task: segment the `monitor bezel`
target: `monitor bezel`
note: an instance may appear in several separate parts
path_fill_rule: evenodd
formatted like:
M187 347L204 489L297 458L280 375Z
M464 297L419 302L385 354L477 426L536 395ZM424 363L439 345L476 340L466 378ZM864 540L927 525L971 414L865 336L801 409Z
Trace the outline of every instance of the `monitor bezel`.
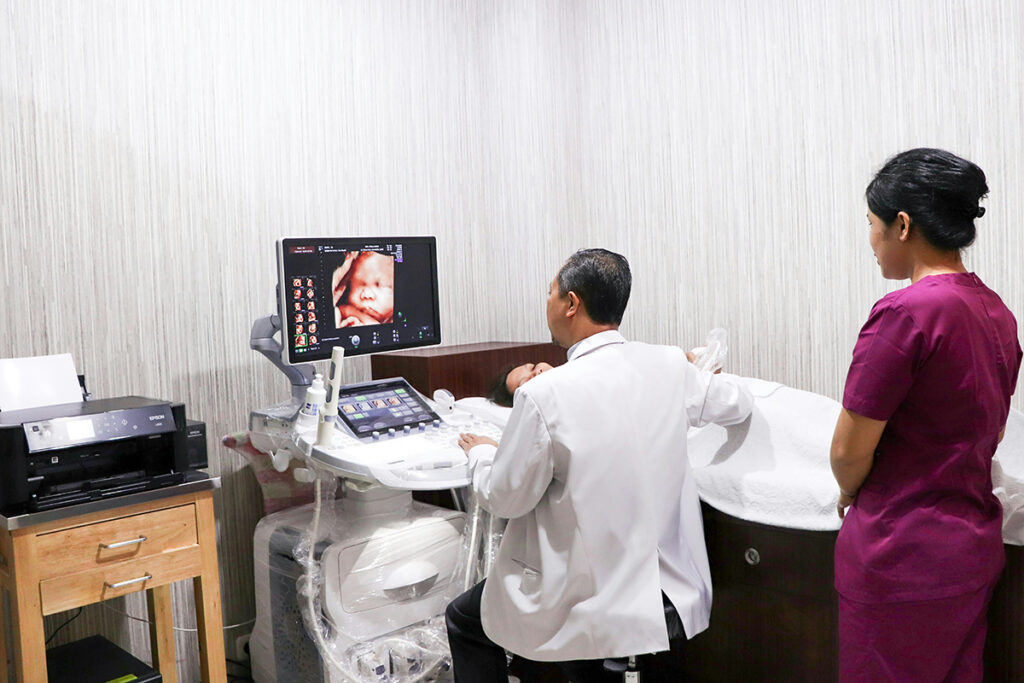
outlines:
M345 349L345 357L350 357L408 349L440 345L442 338L440 322L440 302L438 280L438 262L435 236L401 236L301 237L280 237L276 244L277 269L278 273L277 295L278 314L281 324L281 361L287 365L306 365L330 359L332 347L328 347L321 357L311 358L308 354L293 359L293 349L286 334L287 329L285 313L288 305L287 296L289 289L285 286L284 257L286 247L290 242L317 243L331 242L338 243L349 242L356 246L371 242L382 242L426 244L429 248L433 311L433 326L436 331L435 339L423 342L413 341L389 346L385 349L371 347L355 350Z

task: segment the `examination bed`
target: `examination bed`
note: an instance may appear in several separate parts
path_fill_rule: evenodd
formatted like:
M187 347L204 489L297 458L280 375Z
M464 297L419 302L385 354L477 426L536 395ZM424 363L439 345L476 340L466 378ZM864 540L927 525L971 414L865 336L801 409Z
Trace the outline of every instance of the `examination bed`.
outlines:
M644 681L776 681L820 683L837 680L837 597L833 587L833 550L840 519L835 514L836 490L828 469L828 448L839 405L826 397L759 380L749 380L757 408L750 421L728 429L713 426L691 433L688 452L701 495L706 539L713 581L714 600L709 629L680 647L649 659ZM1024 613L1024 415L1015 412L993 469L995 488L1004 504L1007 565L992 602L985 658L986 682L1024 680ZM427 396L437 388L451 388L462 407L499 419L509 411L488 403L483 397L493 376L506 364L543 360L561 362L565 352L548 345L480 344L374 357L372 368L374 378L402 374ZM533 683L565 681L557 667L514 661L513 671ZM797 420L784 420L786 412L803 416Z

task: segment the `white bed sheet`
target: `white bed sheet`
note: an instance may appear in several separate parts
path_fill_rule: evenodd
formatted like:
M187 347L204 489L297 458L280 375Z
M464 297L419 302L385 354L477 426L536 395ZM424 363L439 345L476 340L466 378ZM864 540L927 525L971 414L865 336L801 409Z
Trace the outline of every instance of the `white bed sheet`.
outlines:
M715 425L690 430L687 451L702 500L725 513L744 520L780 527L810 530L836 530L841 524L835 509L839 493L829 466L829 448L841 405L829 397L754 378L742 378L755 397L752 418L741 424L726 428ZM1024 546L1024 413L1011 409L1005 436L993 460L993 488L1004 509L1003 534L1005 543ZM457 400L455 406L504 429L512 411L479 396Z

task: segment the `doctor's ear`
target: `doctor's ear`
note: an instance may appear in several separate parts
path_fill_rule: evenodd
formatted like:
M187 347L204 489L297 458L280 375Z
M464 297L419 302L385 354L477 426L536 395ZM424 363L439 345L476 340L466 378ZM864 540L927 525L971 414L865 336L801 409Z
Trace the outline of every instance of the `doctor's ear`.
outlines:
M574 315L580 308L580 299L578 295L573 291L569 291L567 295L569 302L569 307L567 313L570 315Z

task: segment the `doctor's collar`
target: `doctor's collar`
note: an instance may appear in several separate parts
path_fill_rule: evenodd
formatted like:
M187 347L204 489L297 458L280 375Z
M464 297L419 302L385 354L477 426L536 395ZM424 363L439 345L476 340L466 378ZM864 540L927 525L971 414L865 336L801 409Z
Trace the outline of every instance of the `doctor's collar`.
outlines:
M603 331L592 335L581 340L568 349L567 353L567 357L570 362L599 348L610 344L625 343L625 339L621 333L617 329Z

